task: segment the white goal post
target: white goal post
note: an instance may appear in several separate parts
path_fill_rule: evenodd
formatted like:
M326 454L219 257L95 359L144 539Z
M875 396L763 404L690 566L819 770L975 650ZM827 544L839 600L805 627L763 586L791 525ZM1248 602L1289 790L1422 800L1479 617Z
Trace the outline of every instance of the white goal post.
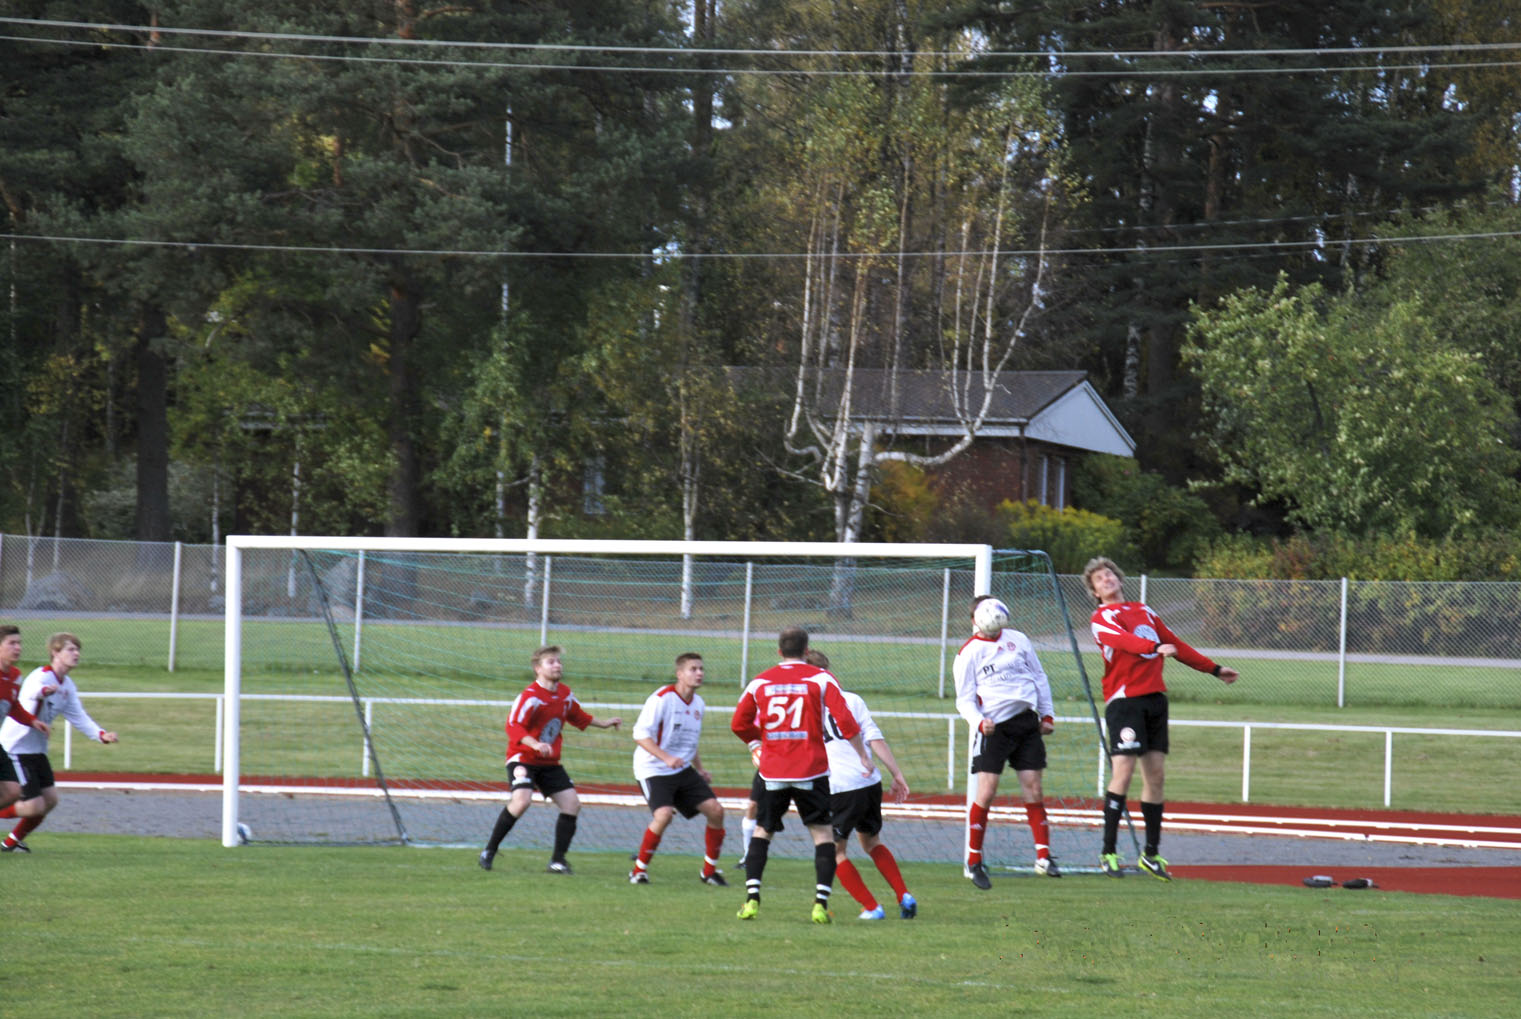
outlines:
M362 593L367 582L366 557L456 555L463 557L511 557L516 571L513 576L523 599L514 625L534 638L549 637L567 627L554 621L549 603L557 557L599 557L619 561L621 557L663 558L681 563L679 600L683 616L689 604L693 560L721 561L728 572L723 582L745 585L743 608L720 618L726 635L740 634L746 642L753 636L763 652L757 652L757 668L747 671L742 655L738 675L758 670L761 656L775 635L771 622L780 615L807 617L809 613L836 624L839 630L851 628L849 605L844 610L833 600L836 594L790 598L784 594L773 596L767 607L770 620L751 618L753 570L731 568L736 563L770 559L783 563L818 562L814 570L833 569L836 586L856 570L904 560L920 560L934 568L934 601L951 606L952 568L943 564L958 563L957 576L971 575L960 581L949 636L944 631L945 610L932 622L920 642L932 646L941 665L940 688L934 695L945 698L944 663L948 636L951 654L960 643L967 585L975 593L992 589L994 552L990 546L977 544L847 544L824 542L602 541L568 539L363 538L334 536L229 535L226 542L225 675L224 676L222 844L229 847L240 845L240 792L244 757L243 704L250 696L244 689L245 625L254 606L249 601L248 556L264 554L267 573L273 556L288 552L281 584L268 583L260 598L281 604L270 607L270 619L315 614L309 593L297 596L298 587L310 591L304 582L298 583L297 560L308 553L336 554L353 558L353 565L343 564L344 595L352 595L354 590L361 592L351 606L342 609L343 625L351 629L341 643L336 630L328 650L327 670L333 671L332 658L344 659L344 670L351 651L355 674L364 675L369 666L369 646L360 644L361 630L373 610L366 608ZM472 627L471 618L483 618L505 589L479 584L485 590L465 593L472 600L459 620L449 622L463 633ZM698 638L715 639L713 630L669 631L666 642L683 650ZM588 615L588 623L569 628L582 634L617 629ZM510 661L497 667L515 677L527 674L523 663ZM639 698L654 688L646 679L637 688L631 683L628 699ZM710 675L710 686L721 691L727 678ZM728 733L716 716L703 735L706 742L709 728ZM605 592L610 601L633 597L620 591ZM715 692L706 697L713 704L723 704L723 693ZM419 657L435 653L434 647L412 649ZM567 751L574 775L576 748ZM886 641L889 638L868 634L858 639ZM507 683L509 701L520 687ZM304 716L297 716L293 724L310 724ZM372 753L366 722L366 753ZM944 566L943 595L940 589L940 566ZM440 702L421 698L411 703L431 704ZM327 592L320 592L326 612ZM573 677L570 682L578 691L582 688ZM630 724L632 714L622 712Z

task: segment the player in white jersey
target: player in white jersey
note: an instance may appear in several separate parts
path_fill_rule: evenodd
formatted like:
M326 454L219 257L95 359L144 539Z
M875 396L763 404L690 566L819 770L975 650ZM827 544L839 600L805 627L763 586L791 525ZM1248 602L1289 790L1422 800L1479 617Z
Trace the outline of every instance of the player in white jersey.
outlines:
M849 743L840 738L831 721L826 749L829 757L832 821L836 858L836 878L863 908L859 920L879 920L886 914L846 855L852 830L878 870L892 887L903 919L913 919L917 913L917 902L908 890L893 852L881 841L883 789L881 771L875 766L874 753L893 777L890 792L894 803L903 803L911 791L890 748L862 697L852 692L842 691L846 704L859 727L871 767L867 769ZM829 660L823 653L811 648L806 661L822 669L830 669Z
M705 675L703 658L689 651L675 659L675 682L661 687L648 697L632 730L636 746L633 770L652 812L652 819L644 833L629 880L634 884L649 883L648 865L676 811L688 820L700 813L706 819L704 863L699 878L708 885L728 885L717 865L725 832L723 809L710 787L711 774L702 767L698 749L706 703L698 693Z
M981 854L990 810L1005 763L1012 764L1019 780L1036 851L1036 873L1051 877L1062 876L1050 851L1050 832L1041 781L1047 758L1043 738L1054 731L1054 707L1049 682L1026 634L1006 627L990 634L975 630L976 606L990 597L985 595L973 600L974 632L958 652L954 665L957 710L973 726L974 752L971 771L977 776L973 799L968 809L968 840L965 873L980 890L992 887Z
M0 844L0 852L31 852L23 840L56 807L59 800L52 769L47 754L49 734L7 717L0 725L0 739L22 785L22 799L0 812L0 817L19 817L17 825ZM50 663L35 670L22 682L17 702L49 726L60 713L83 735L104 744L117 743L117 733L104 730L85 711L70 673L78 664L81 650L80 639L71 633L56 633L49 638Z

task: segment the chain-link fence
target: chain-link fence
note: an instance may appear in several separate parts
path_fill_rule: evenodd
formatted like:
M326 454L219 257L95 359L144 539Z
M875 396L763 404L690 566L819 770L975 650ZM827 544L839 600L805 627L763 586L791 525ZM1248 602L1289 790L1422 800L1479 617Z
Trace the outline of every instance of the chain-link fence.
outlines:
M1521 584L1472 582L1300 581L1152 578L1130 577L1126 594L1149 603L1180 638L1240 670L1249 681L1232 688L1232 701L1263 704L1521 708ZM545 634L552 626L617 627L697 637L724 629L756 643L755 662L768 657L778 625L795 622L827 629L834 623L925 643L930 664L922 673L939 686L964 629L970 578L964 567L936 567L908 587L895 575L886 595L877 594L881 573L864 569L845 576L837 566L789 567L782 581L775 573L741 562L698 562L695 574L684 574L681 559L624 567L616 583L567 558L518 556L504 562L509 574L488 582L485 571L459 578L458 590L428 592L451 623L470 624L490 617ZM220 674L223 663L223 554L218 546L0 536L0 619L24 627L27 663L41 659L47 634L66 629L82 637L90 672L123 665ZM266 558L245 585L245 616L272 620L312 618L317 609L308 573L294 552ZM1086 624L1092 602L1078 577L1063 576L1059 586L1094 681L1101 667ZM326 583L340 613L359 588L358 563L336 565ZM1179 672L1168 674L1175 701L1215 699L1219 690ZM849 582L853 621L841 620L841 582ZM406 583L393 564L390 578L372 571L368 585ZM291 649L290 669L312 665L307 649ZM1051 634L1048 648L1061 650L1060 635ZM619 662L599 663L611 676ZM354 654L363 654L356 631Z

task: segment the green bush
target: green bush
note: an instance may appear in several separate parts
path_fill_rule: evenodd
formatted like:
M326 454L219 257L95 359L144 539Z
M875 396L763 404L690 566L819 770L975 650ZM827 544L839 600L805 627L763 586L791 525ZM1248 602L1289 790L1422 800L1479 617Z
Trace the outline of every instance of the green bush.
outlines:
M1058 510L1031 500L1017 503L1005 499L995 512L999 532L1007 537L1008 547L1043 550L1049 554L1058 573L1079 573L1090 558L1101 554L1126 562L1134 558L1134 549L1128 540L1125 527L1120 521L1084 510L1072 508Z
M1425 539L1409 534L1361 538L1331 533L1292 536L1285 539L1261 539L1238 535L1218 539L1209 545L1196 564L1196 577L1333 580L1345 577L1355 580L1441 581L1521 581L1521 535L1499 530L1465 538Z
M1127 543L1139 553L1139 565L1148 570L1187 574L1198 559L1220 535L1220 525L1206 502L1196 494L1170 485L1161 475L1141 470L1133 458L1101 455L1086 458L1074 474L1074 502L1123 523Z
M1326 624L1328 606L1339 599L1339 591L1326 591L1327 585L1348 577L1347 626L1349 652L1400 650L1437 655L1515 657L1515 636L1504 622L1515 617L1521 571L1516 538L1498 532L1476 540L1427 540L1408 535L1361 539L1335 535L1298 535L1287 539L1262 541L1238 536L1216 542L1199 565L1200 576L1233 579L1205 587L1198 604L1213 638L1272 648L1334 650Z

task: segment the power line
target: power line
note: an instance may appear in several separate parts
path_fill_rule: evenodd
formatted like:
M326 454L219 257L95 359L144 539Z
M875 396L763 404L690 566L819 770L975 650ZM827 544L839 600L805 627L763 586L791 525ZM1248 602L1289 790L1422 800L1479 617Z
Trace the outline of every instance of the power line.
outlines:
M813 69L736 67L712 68L689 66L625 65L441 59L223 49L155 44L111 43L108 48L153 53L225 56L359 64L384 64L425 67L638 74L818 78L882 77L882 69ZM943 79L1023 78L1077 79L1086 78L1219 78L1232 75L1251 76L1294 74L1425 72L1456 69L1473 70L1521 66L1521 60L1503 61L1286 67L1092 70L1007 70L1001 69L911 70L890 72L892 77ZM0 41L96 48L103 46L97 41L0 35Z
M855 260L884 258L1035 257L1110 255L1121 254L1165 255L1188 253L1337 249L1349 245L1373 245L1507 239L1521 236L1521 230L1445 234L1380 236L1208 244L1148 245L1046 249L980 249L957 251L898 251L819 253L795 252L691 252L673 251L611 252L393 248L188 241L10 233L0 233L0 239L65 244L174 248L194 252L199 249L294 254L341 254L526 260L537 259L686 261L691 260L726 261L794 260L837 258Z
M859 77L883 76L940 79L1013 78L1180 78L1347 73L1393 73L1491 69L1521 66L1521 60L1382 63L1299 66L1270 65L1220 68L1139 67L1092 70L1048 66L1044 69L989 68L915 69L885 72L880 68L792 68L683 66L679 64L601 64L476 60L213 48L89 40L7 35L0 40L34 44L109 48L171 54L213 55L346 63L402 64L408 66L716 76ZM951 53L920 51L910 54L881 51L819 50L729 50L696 48L595 46L574 44L500 43L264 33L62 22L38 22L0 17L0 23L19 23L155 34L188 34L277 41L420 46L473 49L484 48L514 52L569 52L677 56L857 57L946 57L982 63L994 58L1039 59L1045 61L1078 59L1147 60L1231 56L1317 56L1471 52L1521 49L1521 43L1469 44L1359 48L1181 51L1007 52Z
M602 44L531 43L379 37L188 28L158 25L139 25L0 17L0 23L40 27L133 32L154 35L184 35L269 41L289 41L417 47L436 47L516 51L591 52L639 54L725 56L780 56L900 58L908 54L898 50L778 49L630 46ZM1489 43L1449 43L1393 46L1183 50L1161 52L1152 50L1038 51L981 51L976 57L1060 59L1161 59L1256 56L1315 56L1476 52L1494 50L1521 51L1521 41ZM969 54L959 51L916 51L917 56L963 58Z

